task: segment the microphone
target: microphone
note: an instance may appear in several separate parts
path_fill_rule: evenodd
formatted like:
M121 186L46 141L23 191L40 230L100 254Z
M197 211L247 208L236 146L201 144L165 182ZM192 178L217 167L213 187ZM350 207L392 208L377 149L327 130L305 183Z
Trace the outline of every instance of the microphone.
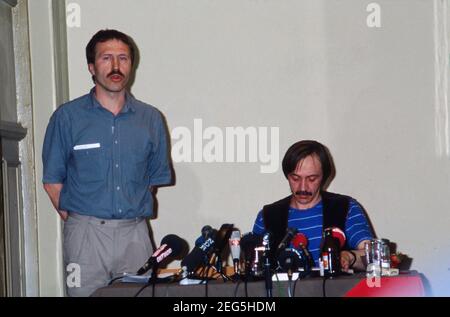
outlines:
M217 234L215 241L216 243L214 252L218 255L220 254L226 245L227 245L234 227L234 225L232 224L222 224L222 225L218 231Z
M258 270L256 267L253 273L252 268L256 258L255 248L256 248L262 245L262 236L255 234L252 232L248 232L242 236L240 243L244 256L244 262L245 274L246 278L252 273L256 274Z
M203 264L207 264L209 255L214 251L216 237L217 235L217 231L213 229L211 234L200 246L195 246L192 250L181 262L182 271L186 274L193 273L199 266Z
M241 238L240 242L241 248L244 254L245 258L251 258L254 254L254 249L257 247L262 245L262 236L260 235L254 234L253 232L249 232L245 234Z
M201 232L201 236L200 237L196 239L195 244L197 246L199 246L203 244L207 239L213 235L216 230L211 227L212 226L206 225L202 228Z
M137 275L141 275L145 273L150 269L155 267L165 259L170 256L177 257L183 250L183 240L178 236L174 234L169 234L164 237L161 241L161 245L152 255L142 267L137 271Z
M287 228L285 236L283 238L278 246L278 251L280 251L288 247L289 244L292 239L297 232L298 230L295 228Z
M299 267L302 267L302 257L297 249L293 248L288 248L281 251L278 256L278 262L279 266L283 269L283 271L287 272L290 279L292 278L292 273L296 271L298 271Z
M346 242L346 237L344 232L340 229L336 227L332 227L331 230L332 230L332 234L333 238L338 239L340 248L343 248Z
M292 239L292 248L287 248L280 250L278 257L278 263L281 268L288 273L290 279L293 271L297 271L301 267L305 268L305 258L309 254L305 247L307 244L307 239L305 235L301 233L297 233Z
M212 233L214 229L209 225L205 225L202 229L201 232L203 237L208 238Z
M306 236L302 233L297 233L292 240L292 243L293 247L297 249L302 248L306 248L308 244L308 240Z
M306 236L302 233L297 233L292 240L292 245L294 249L301 250L301 251L304 256L301 257L305 259L303 266L304 270L306 273L310 271L310 269L314 266L314 262L312 257L307 248L308 244L308 240Z
M271 271L270 254L270 246L272 238L272 234L271 232L267 232L263 235L264 257L264 269L265 283L266 293L267 297L272 297L272 275Z
M223 224L220 228L217 234L215 241L214 254L215 254L215 267L217 271L218 272L222 273L223 267L222 256L222 252L227 245L228 245L231 234L234 227L234 225L232 224ZM213 261L214 257L210 260Z
M240 270L239 265L241 248L240 245L241 235L239 230L233 230L230 237L229 242L230 251L233 259L234 271L236 275L240 275Z

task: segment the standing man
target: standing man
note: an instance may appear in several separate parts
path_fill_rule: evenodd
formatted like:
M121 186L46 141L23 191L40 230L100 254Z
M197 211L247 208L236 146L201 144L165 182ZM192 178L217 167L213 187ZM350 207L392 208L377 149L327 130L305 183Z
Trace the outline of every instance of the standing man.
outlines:
M283 172L288 181L292 195L266 206L258 213L252 232L260 235L270 231L273 235L275 247L279 244L285 234L288 227L295 228L306 236L309 242L309 250L317 267L319 262L320 246L323 229L330 227L336 227L346 234L346 245L340 255L342 269L346 271L351 268L359 270L365 270L365 264L362 258L364 254L364 244L374 237L361 206L351 197L324 191L334 176L334 167L327 147L316 141L303 140L294 144L289 148L284 157L282 163Z
M129 80L135 65L135 48L133 40L125 34L116 30L101 30L95 34L86 46L87 62L95 87L87 94L61 106L53 113L47 128L43 148L43 179L44 187L57 211L64 222L64 264L67 270L79 275L67 288L68 296L88 296L99 287L105 286L112 277L125 272L135 272L146 262L152 251L146 219L153 215L152 186L167 185L172 181L168 150L168 138L161 113L155 108L136 99L127 91Z

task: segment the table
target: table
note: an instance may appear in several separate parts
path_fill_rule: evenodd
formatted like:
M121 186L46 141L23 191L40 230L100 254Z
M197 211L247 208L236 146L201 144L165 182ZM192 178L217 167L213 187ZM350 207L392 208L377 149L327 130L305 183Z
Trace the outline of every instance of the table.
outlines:
M382 277L378 280L367 279L364 273L338 277L326 280L324 285L322 277L308 277L297 281L293 290L293 295L297 297L323 297L325 292L326 297L400 297L418 297L425 296L425 290L421 274L415 271L408 271L392 277ZM218 280L208 281L208 286L202 285L179 285L179 283L155 284L154 295L151 285L145 289L138 295L144 297L184 297L206 297L206 290L208 297L246 297L245 282L235 282ZM146 284L117 282L111 285L97 289L91 296L98 297L134 297ZM266 297L265 282L261 280L247 282L247 296L252 297ZM273 297L285 297L289 295L287 281L273 281Z

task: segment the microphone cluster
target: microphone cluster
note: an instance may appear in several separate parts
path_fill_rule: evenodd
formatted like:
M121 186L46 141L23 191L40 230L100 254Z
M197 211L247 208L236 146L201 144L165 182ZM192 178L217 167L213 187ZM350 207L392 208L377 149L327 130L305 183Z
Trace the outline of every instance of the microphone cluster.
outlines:
M196 239L194 248L181 260L181 269L178 276L182 278L199 278L199 272L205 272L208 279L208 272L211 268L224 277L222 256L228 246L233 264L233 274L232 279L240 278L245 280L266 278L266 283L269 284L268 278L274 271L287 273L290 280L294 273L299 273L299 277L303 277L309 274L314 266L314 262L308 249L308 241L305 235L294 228L287 228L285 235L276 246L272 233L268 232L264 235L257 235L251 232L241 235L240 231L231 224L224 224L217 230L208 225L202 228L200 237ZM160 245L143 266L137 271L137 275L142 275L149 271L156 272L161 263L166 260L180 258L187 245L186 241L174 234L169 234L162 239ZM325 274L333 274L339 264L336 260L340 250L344 245L346 240L344 232L337 228L328 228L324 230L319 262Z
M314 265L313 260L307 248L308 244L307 238L304 234L300 233L294 228L288 228L284 237L276 247L273 247L273 235L269 232L264 235L258 235L251 232L241 235L240 231L231 225L225 224L218 230L214 229L209 226L203 226L201 235L196 241L195 246L192 250L181 262L183 277L195 276L195 272L201 268L210 265L214 254L218 255L222 252L227 240L233 263L233 267L234 279L241 278L246 280L267 278L269 267L271 273L273 268L277 271L290 273L295 272L303 272L303 276L308 274ZM216 266L216 271L221 272L220 265ZM275 266L269 265L274 262Z

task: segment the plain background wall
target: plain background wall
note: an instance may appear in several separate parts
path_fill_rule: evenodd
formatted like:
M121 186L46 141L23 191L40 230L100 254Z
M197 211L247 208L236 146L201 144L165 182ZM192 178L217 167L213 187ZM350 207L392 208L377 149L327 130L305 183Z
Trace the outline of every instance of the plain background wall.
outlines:
M330 190L350 195L358 199L367 211L379 237L388 238L397 243L399 250L414 259L412 268L420 271L430 280L435 294L450 295L449 235L447 231L450 226L449 173L449 157L438 155L436 149L434 55L433 30L434 26L433 1L420 0L376 1L381 7L381 28L369 28L366 24L368 1L358 0L311 1L245 0L174 0L170 1L66 0L66 4L78 4L81 11L81 26L68 28L70 97L74 98L86 93L92 86L84 55L85 45L97 30L103 28L116 28L130 34L139 46L141 58L132 92L137 98L154 105L161 110L167 119L169 130L182 126L192 131L195 117L203 120L203 128L213 126L225 131L225 127L279 127L279 158L280 162L288 146L301 139L315 139L327 145L333 155L338 172ZM159 213L152 223L156 244L167 233L177 233L192 245L202 226L208 224L218 228L222 223L233 223L244 232L250 231L257 212L264 205L290 194L280 167L276 173L260 174L260 163L185 163L174 163L177 181L176 186L159 189Z
M39 280L39 296L60 296L64 295L63 270L61 248L62 243L61 234L61 222L54 209L42 185L42 161L41 156L45 130L51 115L57 107L54 68L52 21L51 0L28 1L30 48L31 58L33 119L34 135L36 194L37 222L38 240Z

